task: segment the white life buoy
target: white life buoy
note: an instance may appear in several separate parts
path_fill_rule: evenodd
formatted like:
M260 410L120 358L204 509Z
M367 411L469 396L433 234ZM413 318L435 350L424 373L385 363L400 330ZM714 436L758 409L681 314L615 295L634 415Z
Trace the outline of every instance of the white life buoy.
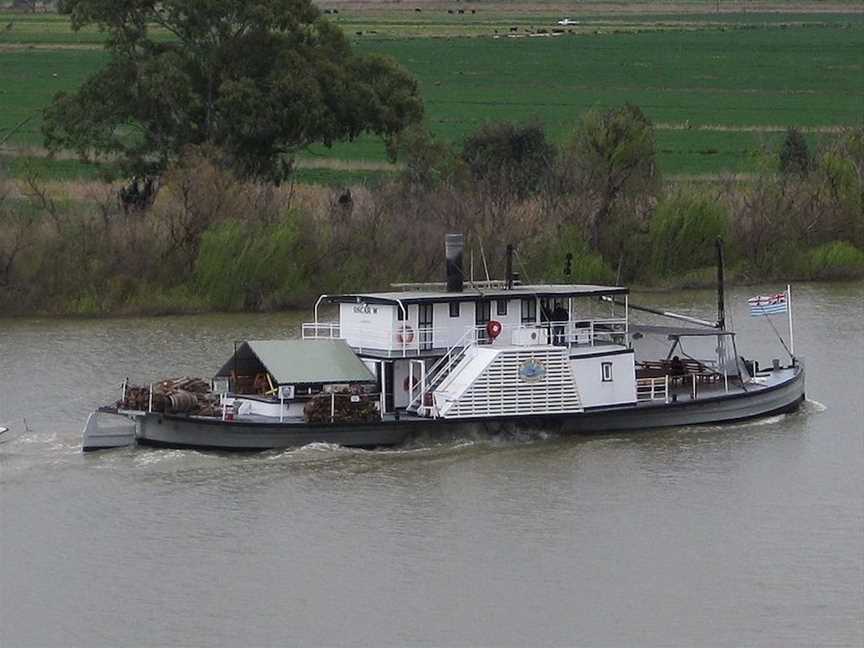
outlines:
M408 324L403 324L401 328L397 334L397 338L400 344L410 344L414 339L414 332L412 327Z

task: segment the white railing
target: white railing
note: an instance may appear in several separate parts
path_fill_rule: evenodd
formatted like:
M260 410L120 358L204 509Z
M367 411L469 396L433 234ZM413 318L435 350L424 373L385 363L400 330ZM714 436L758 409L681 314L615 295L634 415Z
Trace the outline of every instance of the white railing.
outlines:
M302 339L343 339L359 352L372 351L385 354L389 357L417 355L424 351L435 349L443 350L453 346L454 339L461 341L465 336L466 331L471 333L472 341L482 335L486 335L485 326L460 328L430 327L418 327L412 324L400 321L395 323L393 327L374 328L370 327L360 327L342 328L338 322L303 323L301 327Z
M539 339L558 346L571 346L576 345L593 346L599 343L616 343L623 344L627 329L627 319L598 319L596 320L578 320L555 322L545 322L538 324L523 324L516 330L532 330L541 331L544 335ZM511 328L511 336L515 337L515 331Z
M418 327L406 322L395 322L393 328L352 327L347 331L337 322L302 323L302 339L345 339L349 345L360 352L367 351L384 352L388 357L417 355L424 351L448 349L468 343L482 345L494 344L503 345L518 344L519 331L540 331L536 344L554 344L558 346L591 346L604 343L624 343L627 329L627 319L613 319L577 320L516 325L504 323L500 335L495 338L489 336L486 324L469 326L463 329L448 327Z
M301 329L302 339L340 339L340 326L339 322L314 322L312 323L303 323Z
M420 385L416 386L411 384L410 388L408 409L423 407L426 395L433 392L451 372L454 367L463 359L469 348L476 344L476 327L469 327L458 341L448 349L446 353L427 371Z
M642 402L660 400L668 404L669 400L669 376L667 375L661 377L636 379L636 389L637 401Z

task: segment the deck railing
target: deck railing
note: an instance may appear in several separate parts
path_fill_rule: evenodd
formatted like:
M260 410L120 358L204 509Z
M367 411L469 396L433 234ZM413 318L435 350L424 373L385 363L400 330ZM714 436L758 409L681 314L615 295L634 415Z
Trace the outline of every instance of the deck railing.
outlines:
M312 322L312 323L302 323L301 333L303 339L340 339L341 335L339 322Z
M346 330L337 322L324 322L304 323L301 330L303 339L345 339L354 349L384 353L389 357L417 355L425 351L448 349L455 344L501 345L522 344L531 337L526 331L540 333L534 339L535 344L554 344L560 346L593 346L606 343L624 344L627 330L627 319L611 319L577 320L514 325L504 322L500 336L493 338L489 336L486 323L461 328L455 327L419 327L403 321L395 322L392 329L357 327Z
M658 401L669 402L669 376L666 375L661 377L637 379L636 384L637 401L641 402L654 401Z
M576 320L556 322L546 322L538 324L524 324L517 328L524 330L534 330L542 332L548 342L560 346L593 346L604 343L624 344L627 331L627 320L622 318L607 319L581 320Z

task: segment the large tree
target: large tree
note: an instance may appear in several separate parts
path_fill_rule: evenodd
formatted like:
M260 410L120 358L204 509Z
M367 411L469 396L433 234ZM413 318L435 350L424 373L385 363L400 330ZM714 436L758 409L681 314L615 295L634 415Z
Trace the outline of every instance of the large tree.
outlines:
M603 249L601 239L604 228L611 227L617 208L624 202L639 203L656 195L661 183L656 163L656 150L653 124L637 106L627 103L604 111L592 110L583 116L571 139L565 164L574 176L576 189L590 196L593 206L588 217L588 227L593 249Z
M286 177L297 152L313 143L331 144L366 132L391 137L423 115L416 80L389 58L354 53L340 29L323 19L310 0L63 0L59 8L71 16L73 29L95 24L107 33L108 65L85 81L77 93L59 93L46 111L44 131L49 148L77 150L82 156L106 154L119 157L130 173L157 174L188 145L206 145L220 151L224 161L242 176L278 182Z

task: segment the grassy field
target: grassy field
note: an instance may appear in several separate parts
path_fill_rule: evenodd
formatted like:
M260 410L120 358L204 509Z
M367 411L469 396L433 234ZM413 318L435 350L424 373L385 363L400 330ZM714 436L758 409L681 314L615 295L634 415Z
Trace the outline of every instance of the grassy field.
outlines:
M360 51L389 54L410 69L420 81L430 124L436 132L456 142L487 121L537 119L544 123L555 141L564 141L582 111L629 102L639 105L656 124L661 168L668 175L705 175L753 170L760 148L777 145L786 126L804 127L812 144L845 126L860 125L864 116L864 12L858 4L813 5L793 2L780 5L781 11L714 13L715 3L695 2L656 6L629 4L580 4L578 16L569 8L544 3L357 5L347 2L326 5ZM105 61L98 31L71 32L62 16L0 14L0 142L27 119L0 149L0 156L40 156L39 112L57 90L71 90ZM364 171L359 163L384 162L384 145L371 137L356 142L312 150L302 161L301 177L314 182L341 182L383 173L380 168ZM59 177L92 176L94 172L69 159L42 162L45 172ZM562 27L555 22L566 15L580 24ZM15 172L23 166L19 161L12 165ZM324 162L345 161L336 167Z

